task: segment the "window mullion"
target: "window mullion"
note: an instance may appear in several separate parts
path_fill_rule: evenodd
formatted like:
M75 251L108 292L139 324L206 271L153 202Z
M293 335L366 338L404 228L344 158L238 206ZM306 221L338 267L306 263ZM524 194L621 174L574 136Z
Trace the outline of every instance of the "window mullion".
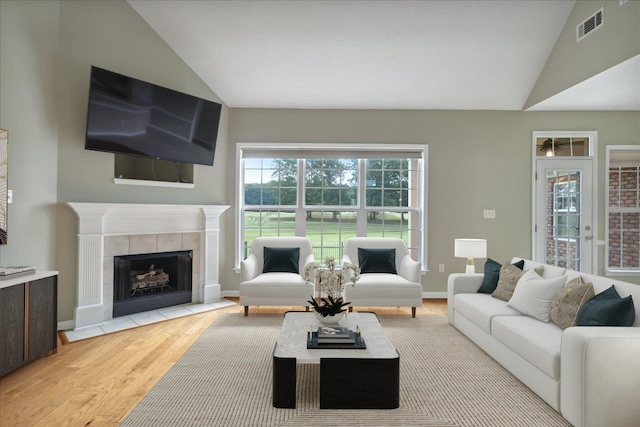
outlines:
M356 223L356 233L358 237L365 237L367 234L367 221L366 198L366 159L358 159L358 175L359 179L358 188L358 207Z
M298 195L297 200L297 205L295 211L295 232L296 236L306 236L306 213L304 208L305 192L305 175L306 177L305 163L304 159L298 159L298 170L297 191Z

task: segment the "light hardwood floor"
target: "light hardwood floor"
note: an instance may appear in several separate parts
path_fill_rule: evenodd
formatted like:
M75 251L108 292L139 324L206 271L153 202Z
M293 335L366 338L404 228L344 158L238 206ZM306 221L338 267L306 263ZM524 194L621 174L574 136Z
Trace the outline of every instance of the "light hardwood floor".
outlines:
M57 354L36 361L0 378L0 427L117 426L124 418L192 344L213 322L221 313L230 312L242 315L242 306L232 307L171 320L64 345L59 341ZM446 314L446 300L430 300L423 301L423 306L417 309L417 315ZM283 313L288 310L296 310L300 307L251 307L249 317L253 313ZM410 314L410 308L371 308L379 314Z

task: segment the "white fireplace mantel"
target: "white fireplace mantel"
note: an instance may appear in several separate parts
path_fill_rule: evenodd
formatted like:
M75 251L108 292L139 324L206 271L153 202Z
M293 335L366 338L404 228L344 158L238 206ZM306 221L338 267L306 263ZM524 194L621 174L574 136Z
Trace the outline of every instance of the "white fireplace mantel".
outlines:
M71 202L66 204L78 215L78 269L77 302L75 310L75 329L101 324L105 319L103 314L105 305L103 290L103 272L104 236L111 236L180 233L200 233L200 249L200 265L199 283L194 283L194 302L207 302L220 299L219 269L220 217L229 207L225 205L189 205L155 204L91 203Z

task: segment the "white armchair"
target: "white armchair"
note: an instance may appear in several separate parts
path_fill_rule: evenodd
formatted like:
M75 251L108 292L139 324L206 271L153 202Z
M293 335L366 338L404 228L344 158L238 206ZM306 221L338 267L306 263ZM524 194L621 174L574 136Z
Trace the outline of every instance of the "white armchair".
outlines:
M362 270L360 278L355 284L348 284L345 288L344 294L345 300L351 302L350 309L355 306L378 307L404 307L408 306L412 308L412 317L415 317L416 307L422 306L422 286L420 282L420 263L415 261L411 257L404 241L398 238L357 237L348 239L344 242L343 262L348 262L357 266Z
M239 287L240 304L244 306L244 312L247 317L250 305L261 306L304 306L308 309L308 301L314 294L314 286L303 279L302 273L306 264L314 261L311 241L304 237L258 237L252 243L250 253L246 259L241 262L241 277L242 281Z

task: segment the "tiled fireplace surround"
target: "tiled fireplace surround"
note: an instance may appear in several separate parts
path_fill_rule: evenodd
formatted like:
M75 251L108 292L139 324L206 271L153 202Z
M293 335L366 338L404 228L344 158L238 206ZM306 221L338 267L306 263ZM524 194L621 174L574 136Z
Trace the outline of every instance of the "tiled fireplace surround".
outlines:
M75 329L98 325L112 319L113 297L114 256L185 250L193 250L193 277L192 302L210 302L221 298L219 279L219 217L229 206L211 205L171 205L92 203L67 203L78 216L78 278L77 301L75 312Z
M113 319L114 273L114 256L146 254L162 252L171 252L185 250L193 250L192 267L192 283L196 284L200 283L200 233L173 233L171 234L158 234L111 236L104 236L103 281L103 320L107 321ZM199 289L192 289L192 302L200 302Z

